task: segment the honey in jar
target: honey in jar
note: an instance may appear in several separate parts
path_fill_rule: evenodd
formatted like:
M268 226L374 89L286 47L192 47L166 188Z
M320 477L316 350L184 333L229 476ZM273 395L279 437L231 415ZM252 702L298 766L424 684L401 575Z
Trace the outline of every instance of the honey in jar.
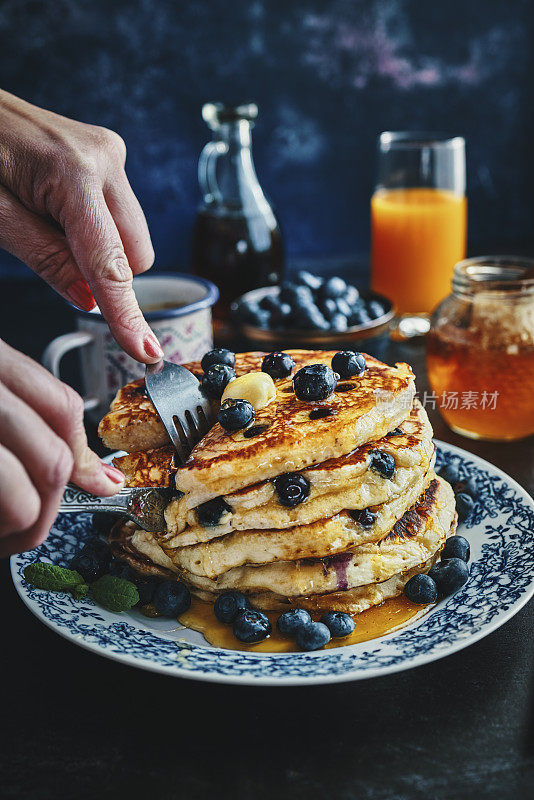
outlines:
M427 338L427 370L434 398L444 419L453 430L469 437L492 440L512 440L522 438L534 433L534 260L502 256L468 259L456 265L452 285L452 293L438 307L433 315L431 330Z

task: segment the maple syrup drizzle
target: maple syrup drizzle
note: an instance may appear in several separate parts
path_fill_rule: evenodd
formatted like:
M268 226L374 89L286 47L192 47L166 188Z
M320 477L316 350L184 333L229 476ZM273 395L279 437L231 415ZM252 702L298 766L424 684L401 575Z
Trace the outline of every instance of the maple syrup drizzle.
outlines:
M232 626L219 622L214 615L212 604L192 598L191 608L178 618L185 627L200 632L209 643L219 648L255 652L268 652L277 653L298 651L294 640L282 636L275 626L279 614L275 612L267 612L272 626L272 633L265 641L252 645L247 645L240 642L233 635ZM378 638L401 628L427 613L430 607L411 603L403 594L398 597L390 599L355 616L356 627L351 635L342 639L333 639L327 644L325 649L350 645ZM318 620L323 612L311 615L314 619Z

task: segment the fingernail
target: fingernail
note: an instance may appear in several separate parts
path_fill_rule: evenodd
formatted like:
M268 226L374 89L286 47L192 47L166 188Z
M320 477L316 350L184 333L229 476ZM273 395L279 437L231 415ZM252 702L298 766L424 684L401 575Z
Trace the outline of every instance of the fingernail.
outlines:
M113 466L109 464L103 464L102 468L106 475L110 479L115 483L119 484L125 482L125 475L119 470Z
M153 334L150 334L145 337L144 342L144 346L145 352L149 357L154 358L162 359L164 355L163 351L157 339Z
M94 307L96 303L88 284L85 280L80 279L70 285L67 290L67 294L73 304L82 310L89 311Z

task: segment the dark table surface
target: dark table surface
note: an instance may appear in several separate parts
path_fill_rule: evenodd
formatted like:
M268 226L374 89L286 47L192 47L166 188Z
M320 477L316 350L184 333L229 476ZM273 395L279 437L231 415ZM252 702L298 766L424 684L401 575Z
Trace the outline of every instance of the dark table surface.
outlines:
M5 561L0 583L3 636L0 771L0 797L42 800L106 798L237 798L363 798L367 800L415 798L534 798L534 603L530 603L496 632L466 649L432 664L378 679L328 686L293 688L261 688L214 685L176 679L129 668L84 651L45 628L25 608L14 591ZM38 283L0 283L2 336L12 345L39 359L47 340L73 327L70 309ZM477 443L450 433L437 413L429 410L436 437L460 446L501 467L533 494L534 488L533 439L511 444ZM422 342L396 346L384 340L369 346L388 361L405 360L415 367L420 394L427 388Z

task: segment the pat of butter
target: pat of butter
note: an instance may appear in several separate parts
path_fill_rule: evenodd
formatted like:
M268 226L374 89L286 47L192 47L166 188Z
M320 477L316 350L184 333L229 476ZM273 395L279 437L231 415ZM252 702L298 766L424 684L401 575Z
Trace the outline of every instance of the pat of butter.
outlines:
M226 386L221 399L221 403L228 399L244 399L251 403L256 412L270 403L276 397L276 388L271 376L263 372L250 372L233 380Z

